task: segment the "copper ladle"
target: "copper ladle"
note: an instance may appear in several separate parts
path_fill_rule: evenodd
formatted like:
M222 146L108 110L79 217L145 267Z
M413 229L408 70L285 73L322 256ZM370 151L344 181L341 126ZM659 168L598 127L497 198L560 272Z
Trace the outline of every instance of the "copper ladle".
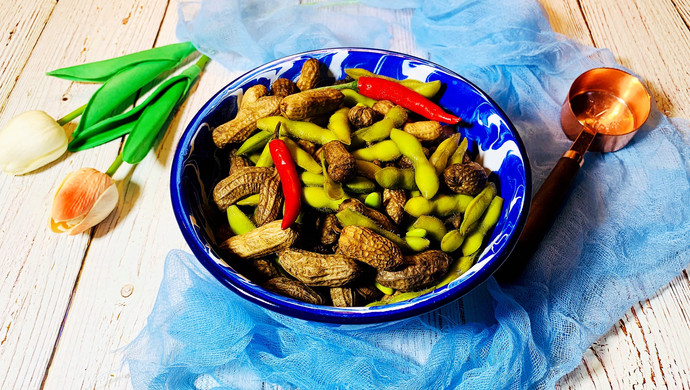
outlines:
M506 263L502 265L496 276L499 280L509 281L519 276L524 266L538 247L540 242L551 226L555 217L568 194L572 183L584 161L584 156L587 150L602 152L613 152L625 146L647 119L651 108L651 96L640 80L636 77L622 70L611 68L596 68L583 73L573 82L561 111L561 124L564 132L573 142L572 146L563 154L533 198L525 225L517 244Z

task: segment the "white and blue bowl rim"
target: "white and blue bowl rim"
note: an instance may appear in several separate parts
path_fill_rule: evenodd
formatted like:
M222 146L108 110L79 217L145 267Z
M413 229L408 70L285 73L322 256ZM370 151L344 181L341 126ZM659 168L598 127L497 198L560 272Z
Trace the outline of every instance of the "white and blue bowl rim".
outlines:
M526 150L514 126L496 103L480 89L452 71L423 59L385 50L359 48L332 48L300 53L270 62L246 73L224 87L209 100L193 118L180 138L173 160L170 187L173 210L182 233L195 257L217 280L243 298L281 314L308 320L340 324L372 324L402 319L424 313L457 299L486 280L508 257L518 239L528 213L531 196L531 175ZM276 78L283 77L296 80L303 62L310 58L316 58L329 69L332 80L345 78L344 68L364 68L379 74L399 79L410 78L425 81L439 80L444 84L438 104L469 123L470 127L459 127L459 131L468 138L470 150L477 154L481 164L493 171L492 176L497 177L498 193L505 201L502 215L486 246L473 267L453 282L428 294L400 303L371 307L341 308L309 304L265 290L236 271L223 261L214 241L213 229L206 218L218 213L211 196L215 184L227 175L226 154L216 148L211 137L211 130L235 116L238 103L246 89L260 82L268 87Z

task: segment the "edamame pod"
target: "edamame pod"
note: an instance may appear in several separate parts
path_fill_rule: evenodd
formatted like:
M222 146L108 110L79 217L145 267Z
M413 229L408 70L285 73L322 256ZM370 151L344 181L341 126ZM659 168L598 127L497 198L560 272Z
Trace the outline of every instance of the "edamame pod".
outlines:
M327 124L327 128L335 134L338 139L345 145L351 145L351 131L348 116L349 111L347 107L343 107L331 115Z
M259 200L260 194L258 193L256 194L250 195L244 198L237 201L235 205L242 206L257 206L259 202Z
M366 206L377 209L380 209L382 205L382 197L381 193L377 192L372 192L365 197L364 203Z
M427 199L422 196L416 196L409 199L406 203L404 208L407 213L414 217L419 217L422 215L434 215L440 217L445 217L457 213L463 213L473 198L471 196L462 194L449 195L441 194L432 199Z
M255 162L255 166L260 167L270 167L274 165L270 152L269 143L266 143L259 157Z
M306 171L313 173L318 174L322 172L322 166L307 152L301 148L293 141L286 137L279 138L284 141L285 144L289 150L292 157L296 165L302 168Z
M438 176L434 167L429 161L424 154L421 143L412 135L401 130L396 129L392 129L390 135L391 140L398 146L401 154L409 158L413 164L415 172L415 182L425 199L430 199L435 196L438 191L440 184Z
M227 208L226 213L229 225L232 231L236 235L241 235L247 233L252 230L256 228L255 224L235 205L232 205Z
M432 238L438 242L440 242L446 234L447 230L444 223L439 218L429 215L421 215L415 221L412 225L413 228L418 229L424 229L428 234Z
M393 167L386 167L377 171L375 175L375 180L381 187L389 189L400 189L413 190L417 189L415 181L415 171L412 169L401 169Z
M472 225L480 219L496 194L496 185L490 181L485 188L468 204L463 216L463 220L459 229L463 235L467 233Z
M439 282L434 288L439 288L444 286L448 284L469 270L474 264L476 257L476 252L468 256L462 256L452 263L450 268L444 279Z
M419 252L423 251L428 248L430 244L430 240L426 238L422 237L408 236L405 237L405 240L410 249L415 252Z
M467 236L462 246L462 252L465 257L479 250L484 240L486 234L498 221L501 215L504 201L501 197L495 196L491 201L485 213L476 229Z
M348 107L352 107L358 104L363 104L368 107L372 107L376 100L362 95L358 93L352 89L345 88L341 90L344 96L344 102L343 100L344 105Z
M441 142L429 159L429 161L434 167L436 171L437 175L440 175L446 167L449 159L457 149L461 136L458 132L445 140Z
M262 150L268 141L272 138L273 134L263 131L259 131L247 139L241 145L237 150L236 155L247 155L258 150Z
M362 160L355 160L355 164L358 172L363 176L371 180L375 180L375 175L378 171L382 169L381 167L371 162Z
M322 145L334 140L338 140L338 137L331 131L310 122L292 120L279 116L272 116L268 117L262 118L257 121L257 127L264 131L269 131L272 135L279 121L282 124L281 129L285 129L286 133L293 137L313 142Z
M400 157L401 153L396 143L391 140L385 140L364 148L356 150L351 153L355 159L369 161L379 160L382 161L391 161Z
M344 208L335 215L343 226L355 225L368 228L372 230L376 233L392 241L404 251L410 249L406 241L397 235L387 230L382 228L372 219L349 208Z
M450 158L447 164L449 167L449 165L458 164L462 164L463 162L464 156L467 150L468 146L468 142L467 138L463 138L462 140Z
M328 197L323 187L303 187L302 192L302 200L311 207L320 210L326 210L337 211L339 206L344 200L350 198L346 195L340 199L334 200Z
M457 250L462 244L464 240L465 236L459 229L453 229L446 234L441 241L440 246L442 251L447 253L451 253Z
M380 141L388 138L392 129L402 126L407 119L407 113L404 108L397 106L393 106L386 114L384 118L367 127L365 127L356 131L352 134L352 145L356 147L369 143Z

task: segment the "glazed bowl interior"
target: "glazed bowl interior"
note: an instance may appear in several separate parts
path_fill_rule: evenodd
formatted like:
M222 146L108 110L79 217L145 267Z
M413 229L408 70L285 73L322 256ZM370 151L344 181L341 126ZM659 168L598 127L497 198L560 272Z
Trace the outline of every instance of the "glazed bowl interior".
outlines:
M224 87L204 105L192 120L180 139L174 158L171 176L171 194L174 213L185 238L195 256L221 283L248 300L276 312L303 319L342 324L376 323L402 319L426 312L458 298L480 284L493 273L508 256L519 236L527 214L531 193L529 165L524 147L514 127L499 107L482 91L455 73L425 60L398 53L379 50L352 48L319 50L295 55L274 61L250 71ZM230 264L239 260L221 256L214 233L220 224L227 224L224 213L218 211L212 199L212 191L216 183L227 176L229 168L227 152L217 149L212 140L211 130L234 117L243 92L258 82L269 87L274 80L281 77L297 80L303 62L310 58L316 58L327 68L328 76L322 83L326 85L346 76L343 70L347 68L364 68L379 74L399 79L411 78L423 81L440 80L443 86L436 101L445 109L462 118L468 126L458 126L458 131L468 138L470 152L477 154L477 161L492 171L491 178L497 183L498 193L505 201L501 217L485 244L483 251L472 268L450 284L408 301L381 306L342 308L309 304L265 290L235 270Z

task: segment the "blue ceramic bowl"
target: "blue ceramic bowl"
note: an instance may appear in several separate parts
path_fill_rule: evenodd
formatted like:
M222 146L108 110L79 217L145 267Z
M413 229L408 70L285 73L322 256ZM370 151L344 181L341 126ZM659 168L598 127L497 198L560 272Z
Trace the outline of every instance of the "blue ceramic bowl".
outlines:
M283 314L304 319L343 324L374 323L401 319L424 313L456 299L480 284L496 270L510 253L521 232L529 207L531 190L529 165L524 147L514 127L499 107L483 92L463 78L449 70L425 60L398 53L379 50L351 48L320 50L294 55L265 64L243 75L223 88L205 104L192 120L180 139L172 165L171 192L173 209L183 235L197 259L223 284L249 301ZM224 215L218 211L213 202L211 193L216 183L228 175L227 155L215 147L211 135L212 129L234 117L243 92L253 85L261 83L267 86L280 77L296 80L303 62L310 58L315 58L328 67L332 81L346 77L342 69L359 67L383 75L400 79L409 78L426 81L440 80L443 85L438 102L442 107L467 121L470 127L458 129L470 142L470 150L478 154L479 161L497 175L499 195L505 199L503 213L478 261L468 272L449 284L428 294L401 303L372 307L341 308L312 305L270 292L254 283L221 260L213 230L223 223Z

